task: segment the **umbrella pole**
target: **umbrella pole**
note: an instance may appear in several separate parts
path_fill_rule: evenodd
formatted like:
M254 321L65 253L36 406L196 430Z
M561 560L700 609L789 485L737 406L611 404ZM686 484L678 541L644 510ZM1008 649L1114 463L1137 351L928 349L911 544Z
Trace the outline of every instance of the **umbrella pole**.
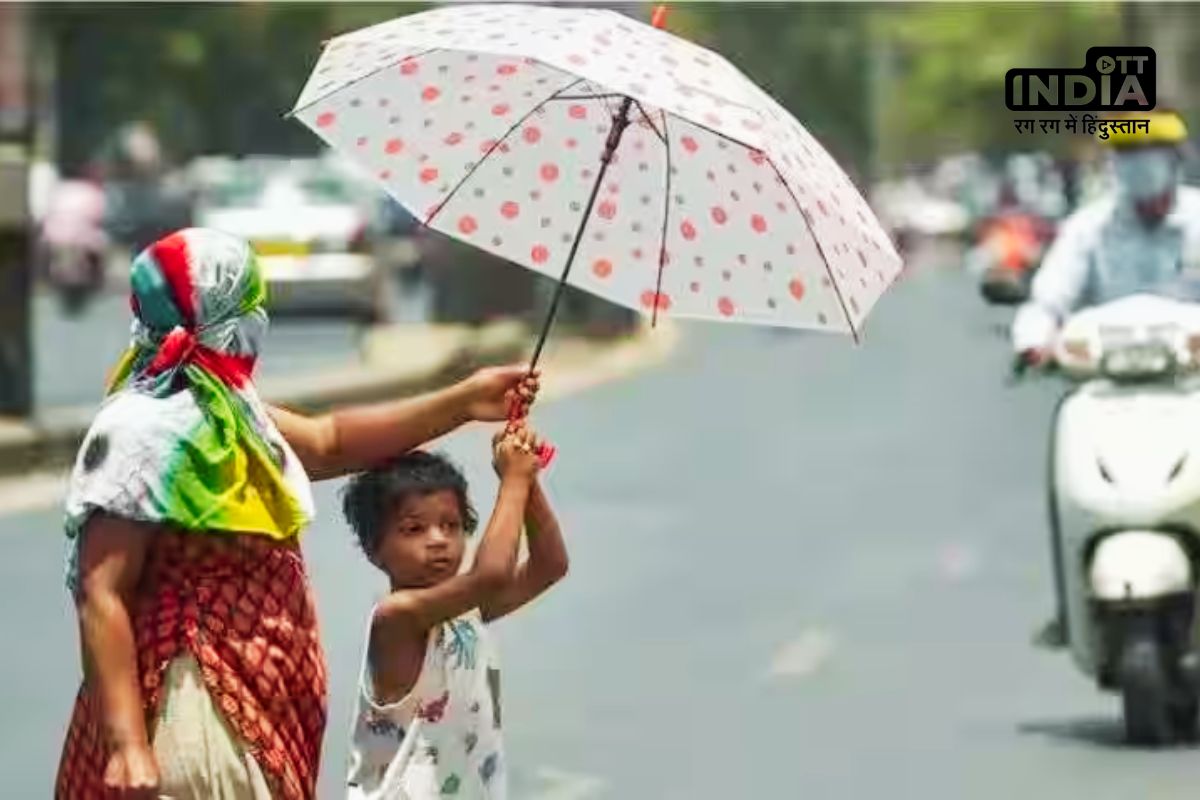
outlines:
M616 152L625 129L629 124L629 114L633 102L631 98L625 97L618 112L615 116L601 158L601 165L566 260L565 266L557 284L530 363L530 372L536 367L546 341L567 284L567 280L608 168Z

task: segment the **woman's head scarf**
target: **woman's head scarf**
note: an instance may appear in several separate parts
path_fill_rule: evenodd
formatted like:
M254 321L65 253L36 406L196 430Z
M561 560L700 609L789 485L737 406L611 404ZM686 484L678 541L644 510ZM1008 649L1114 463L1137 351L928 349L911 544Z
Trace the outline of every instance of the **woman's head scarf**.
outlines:
M70 481L66 507L66 530L73 543L69 582L75 586L80 535L89 515L98 510L120 517L206 534L247 533L283 540L296 536L312 516L311 490L301 465L268 416L251 380L267 320L264 282L255 256L246 242L214 230L190 229L171 234L145 249L131 267L132 343L112 373L107 397L80 449Z

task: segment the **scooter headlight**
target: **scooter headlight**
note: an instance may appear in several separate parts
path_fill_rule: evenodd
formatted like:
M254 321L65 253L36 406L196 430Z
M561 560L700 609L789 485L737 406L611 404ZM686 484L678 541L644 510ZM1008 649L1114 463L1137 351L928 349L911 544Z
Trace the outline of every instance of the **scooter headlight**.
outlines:
M1102 360L1102 373L1115 380L1125 381L1153 380L1170 374L1176 369L1176 358L1170 349L1160 344L1128 345L1107 353Z

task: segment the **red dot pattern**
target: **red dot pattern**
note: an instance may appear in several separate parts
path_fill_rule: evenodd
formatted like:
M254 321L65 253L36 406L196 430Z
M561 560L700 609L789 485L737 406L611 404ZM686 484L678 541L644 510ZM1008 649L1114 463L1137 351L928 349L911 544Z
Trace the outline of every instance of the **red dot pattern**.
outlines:
M441 209L432 224L511 260L557 276L597 173L612 106L602 101L565 100L534 107L581 76L570 94L629 93L638 97L660 131L667 126L669 149L638 113L627 130L581 242L579 257L587 267L572 272L572 283L640 309L648 286L657 287L660 263L666 306L654 292L649 306L662 313L841 329L856 326L899 271L900 262L870 209L841 169L795 119L727 62L695 45L614 14L581 8L456 6L413 15L332 41L301 96L302 117L329 143L358 160L410 209ZM673 169L667 197L667 149Z
M664 292L659 292L653 289L648 289L643 291L640 297L640 304L645 309L654 310L656 305L659 311L668 311L671 306L670 296Z

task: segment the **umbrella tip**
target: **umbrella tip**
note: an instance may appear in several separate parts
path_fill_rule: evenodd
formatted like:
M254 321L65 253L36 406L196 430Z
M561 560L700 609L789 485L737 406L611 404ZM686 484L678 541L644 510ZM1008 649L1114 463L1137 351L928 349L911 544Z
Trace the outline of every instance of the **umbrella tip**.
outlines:
M664 4L656 6L652 14L651 23L653 27L660 30L665 29L668 9L667 5Z

